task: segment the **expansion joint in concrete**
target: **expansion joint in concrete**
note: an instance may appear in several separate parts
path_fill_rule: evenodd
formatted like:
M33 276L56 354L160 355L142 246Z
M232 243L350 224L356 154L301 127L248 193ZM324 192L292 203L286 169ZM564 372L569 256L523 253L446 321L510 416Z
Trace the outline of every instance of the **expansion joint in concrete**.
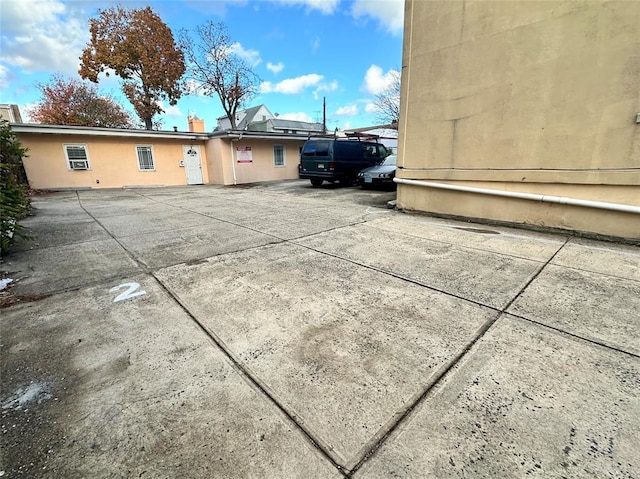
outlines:
M238 359L234 355L221 338L207 328L171 290L153 273L151 274L159 285L188 316L198 328L224 355L231 363L236 370L254 387L265 397L299 430L312 446L318 450L343 476L348 477L348 471L337 461L343 458L337 458L331 451L331 447L313 435L313 433L306 428L302 421L288 410L259 378L258 378Z

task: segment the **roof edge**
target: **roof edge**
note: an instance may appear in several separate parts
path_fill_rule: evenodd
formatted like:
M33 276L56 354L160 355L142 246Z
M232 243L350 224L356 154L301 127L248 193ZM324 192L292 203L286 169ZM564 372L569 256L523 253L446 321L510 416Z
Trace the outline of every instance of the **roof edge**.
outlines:
M179 132L148 130L94 127L63 125L49 125L29 123L10 123L11 129L17 133L52 134L90 136L124 137L137 138L154 138L171 139L204 140L219 138L227 138L233 140L239 140L243 138L293 140L307 140L307 134L290 134L279 132L259 132L244 130L228 130L209 132Z
M92 136L142 137L151 138L170 138L207 139L209 135L208 133L166 131L116 128L91 127L87 126L57 125L51 125L28 123L10 123L11 129L17 133L60 134L68 134Z

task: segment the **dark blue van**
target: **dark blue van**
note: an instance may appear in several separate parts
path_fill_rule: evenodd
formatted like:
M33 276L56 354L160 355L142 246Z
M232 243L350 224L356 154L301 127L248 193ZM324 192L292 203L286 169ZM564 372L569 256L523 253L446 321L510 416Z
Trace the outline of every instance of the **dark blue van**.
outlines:
M314 187L318 187L325 181L333 182L338 181L344 185L351 185L357 177L358 172L365 168L381 163L391 152L382 144L375 142L356 139L322 138L314 138L306 141L301 152L299 168L299 178L304 179L309 179Z

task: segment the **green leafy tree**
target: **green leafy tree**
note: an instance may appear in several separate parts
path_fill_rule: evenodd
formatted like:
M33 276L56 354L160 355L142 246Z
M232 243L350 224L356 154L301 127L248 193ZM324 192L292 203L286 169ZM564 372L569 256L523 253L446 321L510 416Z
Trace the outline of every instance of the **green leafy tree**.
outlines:
M160 101L167 100L170 105L175 105L182 92L181 78L185 72L184 55L176 46L171 30L149 6L143 9L128 9L118 6L108 9L98 11L98 18L90 19L90 28L91 38L80 58L81 64L79 72L82 78L97 82L99 74L104 72L108 76L111 69L122 79L122 89L147 129L153 129L155 115L164 112L160 105Z
M7 252L17 236L27 237L18 221L28 214L30 207L30 199L27 194L28 183L22 160L28 150L23 148L14 133L10 128L8 121L2 120L0 124L0 252L3 256Z
M223 23L208 22L202 25L197 26L193 38L188 30L182 30L180 34L180 44L187 62L187 77L195 86L195 90L207 96L218 97L233 130L236 128L236 113L240 107L256 94L260 79L252 70L249 64L235 53L234 45Z
M130 128L134 125L130 114L110 96L100 94L95 85L75 79L66 79L59 75L55 75L46 83L37 84L42 96L40 102L28 112L33 121L45 124L70 125L121 128Z

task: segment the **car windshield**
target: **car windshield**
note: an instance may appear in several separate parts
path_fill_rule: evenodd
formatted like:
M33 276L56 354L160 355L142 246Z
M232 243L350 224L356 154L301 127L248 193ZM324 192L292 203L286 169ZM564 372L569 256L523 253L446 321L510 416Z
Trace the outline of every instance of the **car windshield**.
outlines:
M380 165L389 166L396 166L397 155L389 155L391 156L387 156Z

